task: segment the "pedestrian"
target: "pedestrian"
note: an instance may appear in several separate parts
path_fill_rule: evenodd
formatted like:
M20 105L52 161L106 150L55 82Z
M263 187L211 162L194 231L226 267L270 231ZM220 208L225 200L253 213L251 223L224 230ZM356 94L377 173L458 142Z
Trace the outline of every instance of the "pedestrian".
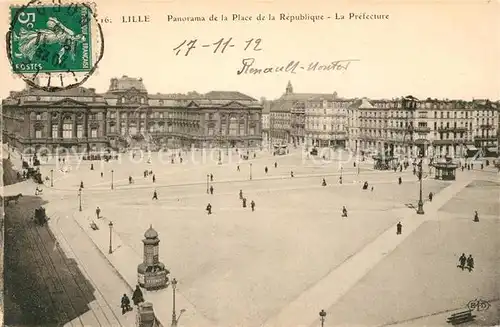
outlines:
M94 167L92 162L90 169L90 170L94 170Z
M343 206L342 213L342 217L348 217L348 213L347 210L345 206Z
M132 184L132 178L130 175L128 179L129 180L129 184Z
M462 253L462 254L459 258L459 265L456 267L462 268L460 269L464 270L466 262L466 257L464 253Z
M152 199L157 200L158 200L157 192L155 189L153 195Z
M252 213L254 210L255 212L255 202L252 200L250 204L251 204Z
M326 186L327 184L325 178L323 178L322 181L322 186Z
M268 172L268 168L266 165L265 170L265 174L269 173Z
M275 168L277 168L277 162L275 162L274 165Z
M294 174L292 170L290 174L293 179L294 175Z
M210 187L210 194L213 195L213 193L214 189L212 185Z
M96 210L96 214L98 220L100 218L100 214L101 210L99 206L97 206Z
M237 170L239 173L240 169L240 166L238 164L237 166Z
M209 202L206 208L206 210L209 216L210 215L212 214L212 207L210 203Z
M126 294L123 294L123 298L122 296L121 301L122 314L126 314L125 313L132 310L132 308L130 306L130 300Z
M213 174L210 174L210 181L213 181Z
M245 198L242 199L242 204L243 208L246 208L247 205L246 204L247 199Z
M372 185L371 190L373 193L374 188Z
M398 222L397 227L397 235L403 234L402 233L402 226L401 222Z
M433 193L431 191L428 196L430 202L432 202L433 197Z
M241 189L240 188L239 195L239 199L242 200L243 198L243 193Z
M478 212L476 210L475 212L473 221L475 222L479 222Z
M472 256L473 255L469 255L469 257L467 259L467 267L466 267L469 271L470 273L474 268L474 260Z
M180 161L181 164L183 162L183 158L181 156Z
M103 177L103 172L100 173L101 177L102 179Z
M401 185L402 183L402 179L400 176L398 179L398 184Z
M155 183L156 179L155 175L153 174L152 178L152 182Z
M343 177L341 175L339 178L339 184L342 184Z
M483 170L484 166L482 162L481 165L481 170Z
M132 296L132 300L134 304L136 306L145 301L143 295L142 290L141 290L139 285L136 285L136 289L134 291Z
M80 189L83 189L84 187L83 181L81 181L80 185Z

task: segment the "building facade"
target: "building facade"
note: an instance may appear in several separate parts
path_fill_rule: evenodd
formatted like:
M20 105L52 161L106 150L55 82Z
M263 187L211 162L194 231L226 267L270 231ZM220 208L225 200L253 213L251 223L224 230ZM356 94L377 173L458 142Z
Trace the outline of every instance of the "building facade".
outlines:
M357 102L353 109L359 111L359 145L363 151L385 152L393 155L402 154L426 156L465 156L478 151L485 155L491 155L491 152L497 152L498 104L485 100L475 100L471 101L430 99L420 100L410 96L388 100L371 100L365 99Z
M186 94L148 94L141 78L124 77L111 79L109 90L105 93L97 93L95 89L82 87L56 92L47 92L29 87L19 92L12 92L8 98L2 101L3 131L4 140L20 148L47 148L52 151L58 148L72 149L76 151L96 151L107 147L116 148L130 146L132 139L145 139L150 143L160 147L170 146L175 147L193 145L197 147L224 146L259 146L262 138L262 105L255 99L239 92L225 91L214 91L204 94L193 92Z
M264 100L262 106L263 106L262 113L262 124L261 122L262 128L262 143L266 145L270 145L270 108L272 104L271 101Z
M347 108L352 102L351 100L339 98L336 93L331 94L311 93L294 93L292 83L288 82L285 92L279 99L273 101L270 114L270 134L273 143L291 143L296 146L303 145L309 146L334 147L336 146L345 147L347 143L349 128L348 130Z

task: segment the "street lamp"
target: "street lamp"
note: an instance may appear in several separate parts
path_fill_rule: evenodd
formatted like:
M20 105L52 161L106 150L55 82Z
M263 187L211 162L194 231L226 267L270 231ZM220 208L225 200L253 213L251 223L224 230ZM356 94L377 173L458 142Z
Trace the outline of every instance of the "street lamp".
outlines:
M326 315L327 315L325 311L323 310L322 309L319 313L321 323L321 327L324 327L324 323Z
M177 326L177 321L175 303L175 293L176 289L177 281L174 277L171 282L173 294L173 302L172 317L172 321L171 326L173 327Z
M207 182L206 187L207 185L206 192L208 195L209 193L209 174L207 174Z
M343 176L343 166L341 166L340 171L340 184L342 184Z
M110 232L109 237L109 248L108 253L111 254L112 254L113 250L112 252L112 232L113 224L111 220L108 225L109 227Z
M80 188L78 193L79 201L79 210L81 213L82 209L82 189Z
M423 215L425 213L423 208L422 189L423 170L423 163L421 158L419 165L418 163L419 169L418 173L419 183L419 198L418 205L417 214Z
M51 176L51 187L53 187L53 169L50 170Z
M251 162L249 168L250 166L250 172L249 179L252 180L252 164Z
M114 189L113 179L114 177L113 178L114 170L111 170L111 189Z

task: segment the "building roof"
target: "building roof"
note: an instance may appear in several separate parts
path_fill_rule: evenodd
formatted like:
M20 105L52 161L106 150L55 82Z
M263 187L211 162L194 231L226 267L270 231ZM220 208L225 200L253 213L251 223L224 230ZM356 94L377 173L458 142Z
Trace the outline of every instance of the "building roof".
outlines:
M372 109L376 108L367 100L369 99L363 98L361 101L361 103L358 108L361 109Z
M135 89L141 92L147 92L146 88L142 80L142 78L137 78L129 77L125 75L124 75L120 78L112 78L110 81L110 86L108 92L113 93L118 92L122 92L127 91L131 89Z
M147 239L154 239L158 238L158 234L155 229L152 228L152 225L150 225L149 229L144 233L144 237Z
M256 101L258 101L256 99L237 91L212 91L203 95L204 98L209 99L220 99L235 100Z

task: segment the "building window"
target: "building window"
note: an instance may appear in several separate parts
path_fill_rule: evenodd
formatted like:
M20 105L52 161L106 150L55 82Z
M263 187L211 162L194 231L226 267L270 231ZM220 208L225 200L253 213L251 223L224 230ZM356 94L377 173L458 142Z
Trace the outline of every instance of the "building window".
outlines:
M116 117L116 112L110 112L110 117L111 119L115 119Z
M41 120L42 118L42 117L41 113L36 113L36 120Z
M37 139L41 139L42 137L42 129L40 128L36 128L35 131L35 138Z
M97 133L98 135L97 131L98 132L97 128L93 127L92 129L91 127L91 136L92 138L96 138L98 137Z
M121 97L121 103L125 103L125 97Z
M122 113L121 116L122 119L126 119L127 117L127 113Z
M77 126L77 138L83 138L83 125L79 124Z
M57 124L53 124L52 127L52 138L57 138L59 137L58 134L59 129Z
M64 123L63 126L63 138L72 138L72 134L73 128L72 130L73 124L71 123Z

